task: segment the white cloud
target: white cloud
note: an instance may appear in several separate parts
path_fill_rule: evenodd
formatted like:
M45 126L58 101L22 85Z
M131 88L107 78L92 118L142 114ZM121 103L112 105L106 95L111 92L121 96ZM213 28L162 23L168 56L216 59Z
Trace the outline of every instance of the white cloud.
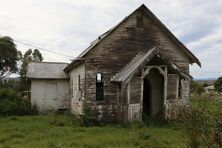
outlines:
M145 3L169 29L191 49L200 60L202 62L203 68L201 69L196 66L191 67L191 74L196 78L217 77L222 74L220 55L222 55L222 37L222 0L215 0L210 2L207 0L194 0L190 1L186 0L158 0L154 1L140 0L114 0L110 1L100 0L64 0L24 0L20 1L14 0L0 0L0 34L10 36L15 39L30 43L44 48L70 55L76 57L82 51L98 36L115 25L143 3ZM43 51L42 51L45 61L62 61L69 62L70 58L53 54ZM18 49L24 52L30 47L18 44Z

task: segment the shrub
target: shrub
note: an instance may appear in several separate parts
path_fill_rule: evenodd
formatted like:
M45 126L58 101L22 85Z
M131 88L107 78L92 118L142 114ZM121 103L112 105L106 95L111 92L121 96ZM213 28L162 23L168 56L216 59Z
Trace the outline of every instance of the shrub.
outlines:
M214 84L215 88L216 91L221 92L222 92L222 77L219 77Z
M195 81L191 81L190 85L190 89L191 93L193 93L199 95L203 93L204 92L204 88L203 85L200 84Z
M198 103L196 99L195 102L197 104L195 104L191 106L182 108L179 110L178 119L184 129L184 131L188 138L188 145L191 147L213 147L217 148L222 146L222 120L222 116L220 113L216 113L212 111L207 108L211 100L208 97L200 99L199 98Z
M84 106L83 113L82 117L83 123L85 126L95 126L100 124L100 122L99 122L97 117L97 113L93 111L89 105L85 104Z
M0 89L0 115L4 115L2 116L9 115L20 115L24 114L28 112L28 106L27 102L24 101L20 95L16 92L10 89L2 88L4 89Z

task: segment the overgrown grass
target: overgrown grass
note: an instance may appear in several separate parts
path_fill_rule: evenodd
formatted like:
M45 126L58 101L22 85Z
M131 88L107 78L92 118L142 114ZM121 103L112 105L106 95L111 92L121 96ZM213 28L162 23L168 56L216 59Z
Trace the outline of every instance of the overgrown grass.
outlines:
M203 94L199 96L198 95L194 96L193 96L189 99L193 100L191 102L193 106L200 106L203 102L204 100L206 105L207 103L206 110L216 113L215 114L221 113L219 114L222 114L222 95L216 94Z
M101 126L93 127L84 127L77 124L73 124L73 120L71 120L69 116L65 115L57 115L57 124L54 124L54 115L41 115L37 116L30 116L16 117L18 116L0 118L0 148L37 148L42 147L40 148L81 147L95 147L99 148L112 147L179 147L185 147L184 138L180 129L172 125L165 123L161 124L153 123L149 125L138 124L124 125L117 125L119 124Z
M79 122L68 114L61 115L57 115L49 114L50 115L26 116L22 116L0 117L0 148L62 148L77 147L100 148L119 147L123 148L140 147L164 148L175 147L187 147L187 139L180 124L155 121L152 120L147 123L140 123L127 125L113 124L101 126L89 127L85 127L80 124L78 124ZM211 110L218 112L222 111L222 97L216 96L212 101L208 107ZM196 99L192 101L192 105L198 105L198 100Z

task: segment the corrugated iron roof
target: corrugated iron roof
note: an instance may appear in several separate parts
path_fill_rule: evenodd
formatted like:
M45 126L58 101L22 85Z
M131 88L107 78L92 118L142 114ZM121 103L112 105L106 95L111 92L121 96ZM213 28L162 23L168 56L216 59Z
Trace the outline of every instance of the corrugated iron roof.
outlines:
M27 76L28 78L43 79L67 79L68 77L66 73L62 70L69 64L67 63L50 62L30 62L27 69Z

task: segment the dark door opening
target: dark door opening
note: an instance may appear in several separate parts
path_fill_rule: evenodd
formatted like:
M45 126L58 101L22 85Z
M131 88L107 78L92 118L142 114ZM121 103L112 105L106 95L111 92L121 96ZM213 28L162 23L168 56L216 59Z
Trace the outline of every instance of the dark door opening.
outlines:
M143 90L144 88L143 93L143 120L144 120L149 116L151 115L151 90L150 92L151 88L151 87L148 79L146 78L144 78L144 83Z
M152 117L157 118L162 117L163 111L163 95L164 81L163 77L160 73L159 70L153 68L153 69L150 70L149 74L145 76L144 80L143 97L143 120L149 119L149 117Z

